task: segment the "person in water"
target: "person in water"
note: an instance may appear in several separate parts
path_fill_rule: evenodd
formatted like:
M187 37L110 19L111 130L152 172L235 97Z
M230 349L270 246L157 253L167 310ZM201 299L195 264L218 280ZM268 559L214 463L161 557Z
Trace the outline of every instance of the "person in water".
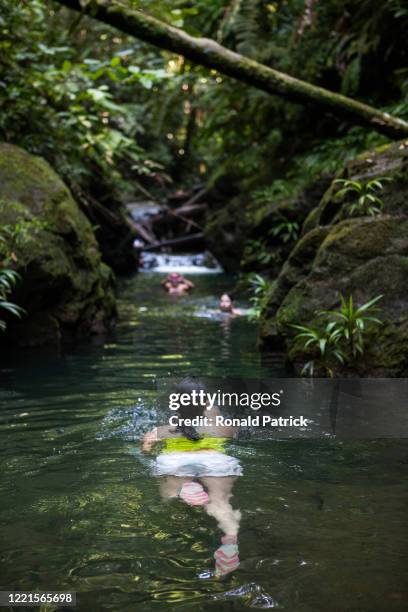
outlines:
M184 276L178 273L174 272L169 274L166 278L161 281L161 284L164 288L169 294L178 295L184 295L189 291L194 288L194 284L190 281L184 278Z
M240 310L235 308L231 296L228 294L224 293L220 298L219 303L219 309L220 309L222 313L229 314L233 316L239 316L242 314Z
M176 413L179 423L175 428L167 424L158 427L144 435L143 452L151 452L156 445L161 448L155 462L154 474L160 478L160 491L163 499L179 498L187 504L194 506L203 506L207 514L215 518L220 529L223 533L220 546L214 554L215 560L215 574L219 576L226 575L239 567L238 544L238 534L241 515L240 510L234 510L230 503L235 478L242 475L242 468L237 458L225 454L228 441L237 434L236 428L214 426L192 427L185 424L185 420L204 415L214 417L220 413L216 406L208 413L205 406L196 406L192 404L180 407ZM206 390L199 381L187 377L177 386L177 393L190 393L194 390Z

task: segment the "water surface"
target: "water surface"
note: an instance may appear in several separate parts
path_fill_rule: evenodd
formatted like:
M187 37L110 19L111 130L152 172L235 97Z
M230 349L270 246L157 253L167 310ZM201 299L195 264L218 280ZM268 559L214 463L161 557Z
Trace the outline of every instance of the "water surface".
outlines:
M151 459L140 452L138 439L156 419L158 381L190 374L202 376L257 378L285 375L281 355L262 365L255 347L256 326L241 318L231 320L213 315L219 294L232 288L233 280L221 274L195 275L196 291L185 299L165 295L158 285L160 273L144 273L121 283L119 326L110 338L55 352L36 350L2 357L0 401L1 468L0 493L1 589L77 590L82 610L135 610L220 611L274 608L296 612L404 610L408 608L407 543L407 485L408 444L403 440L236 440L230 450L243 464L244 476L236 480L232 505L243 512L239 540L241 567L223 580L212 578L213 556L221 535L212 519L199 508L189 507L179 501L161 502L157 480L151 476Z

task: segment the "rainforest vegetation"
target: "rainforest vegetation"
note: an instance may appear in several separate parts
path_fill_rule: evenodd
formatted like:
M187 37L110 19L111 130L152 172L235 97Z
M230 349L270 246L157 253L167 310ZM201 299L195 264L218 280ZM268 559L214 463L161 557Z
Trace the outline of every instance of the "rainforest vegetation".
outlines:
M284 350L296 368L325 375L342 372L400 375L407 371L408 325L405 288L408 278L408 48L406 44L408 8L404 0L246 0L19 0L0 0L0 311L2 343L59 342L73 335L103 332L115 317L114 276L137 270L139 254L133 247L135 238L148 245L195 235L198 248L211 250L227 271L239 274L238 290L251 292L251 317L260 321L259 345L264 351ZM125 205L146 200L158 203L162 212L152 221L135 223Z
M289 612L406 612L408 606L406 547L408 428L408 0L0 0L0 420L2 468L0 474L0 602L12 609L26 603L43 612L65 606L82 611L219 612L270 609Z

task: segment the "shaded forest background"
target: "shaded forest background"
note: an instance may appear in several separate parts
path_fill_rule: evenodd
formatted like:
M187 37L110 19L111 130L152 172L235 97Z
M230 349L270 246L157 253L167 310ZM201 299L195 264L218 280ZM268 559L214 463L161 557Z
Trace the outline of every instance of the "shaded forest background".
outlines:
M176 55L160 51L90 19L43 0L11 3L1 0L1 29L0 138L46 158L65 180L86 209L100 205L114 208L114 202L156 196L164 190L200 182L219 186L228 196L244 192L248 202L260 203L293 194L318 176L335 170L341 162L385 140L381 135L350 125L311 106L294 105L192 64ZM290 74L372 104L403 118L408 118L408 83L406 29L408 10L403 0L345 2L335 1L291 0L282 2L203 0L192 2L142 1L128 3L189 32L209 37L238 52Z
M136 271L139 261L134 238L152 243L199 232L198 250L206 248L215 254L227 272L241 272L241 287L252 290L252 316L260 322L260 344L268 350L285 350L293 364L311 353L324 375L345 367L360 374L399 375L407 373L408 322L405 289L408 273L407 140L392 143L389 134L402 139L407 132L408 108L408 8L404 0L319 0L226 0L168 1L38 0L13 2L0 0L0 307L7 314L2 329L20 345L59 341L108 329L115 317L114 274ZM360 121L359 112L344 115L336 104L319 105L318 95L302 96L302 104L262 91L222 73L191 62L184 55L152 46L107 25L114 8L126 16L119 22L124 30L133 10L133 24L151 16L164 34L170 25L178 42L183 39L203 53L226 49L315 86L343 95L398 118L392 130L381 130L377 120L394 119L375 112L374 121ZM156 203L160 212L139 226L129 213L147 202ZM382 318L371 317L381 302ZM330 312L324 324L320 311ZM348 320L341 330L337 320ZM199 42L184 35L208 39Z

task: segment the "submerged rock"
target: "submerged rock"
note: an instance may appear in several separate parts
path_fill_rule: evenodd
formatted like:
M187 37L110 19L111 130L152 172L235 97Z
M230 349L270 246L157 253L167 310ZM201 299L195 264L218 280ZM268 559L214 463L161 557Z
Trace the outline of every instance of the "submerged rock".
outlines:
M91 225L72 197L70 191L45 160L34 156L15 146L7 144L0 144L0 222L6 242L1 242L2 260L12 253L12 267L18 271L21 277L12 298L28 312L21 320L10 318L6 338L20 345L34 345L58 342L107 330L115 314L114 281L110 268L102 262Z
M304 224L301 238L290 254L273 286L261 324L261 339L264 349L287 348L290 360L295 363L305 361L303 347L294 341L294 332L290 324L316 325L316 310L337 308L341 292L346 297L352 295L355 302L361 304L382 293L380 316L384 323L377 331L364 356L356 364L354 374L399 376L408 374L408 217L408 141L383 147L379 150L365 154L348 164L340 176L363 182L375 177L391 177L393 181L385 183L381 198L384 203L384 213L375 217L363 217L345 218L341 202L334 196L337 186L331 185L316 208L310 213Z

